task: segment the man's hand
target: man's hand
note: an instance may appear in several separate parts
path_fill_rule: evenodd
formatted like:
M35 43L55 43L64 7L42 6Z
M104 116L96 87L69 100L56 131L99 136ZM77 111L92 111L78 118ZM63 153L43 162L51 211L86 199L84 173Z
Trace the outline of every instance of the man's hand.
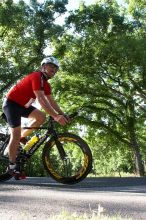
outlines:
M63 115L67 120L69 124L71 122L71 118L66 114L63 114Z
M62 115L58 115L54 117L54 120L58 122L59 124L63 126L70 122L68 118L66 116Z

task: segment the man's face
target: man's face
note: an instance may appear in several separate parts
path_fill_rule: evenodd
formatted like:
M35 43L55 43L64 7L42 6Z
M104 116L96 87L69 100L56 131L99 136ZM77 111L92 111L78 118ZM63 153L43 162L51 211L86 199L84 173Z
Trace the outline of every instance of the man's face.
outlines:
M52 78L54 76L58 69L58 67L53 64L49 63L50 64L46 64L44 65L44 69L49 78Z

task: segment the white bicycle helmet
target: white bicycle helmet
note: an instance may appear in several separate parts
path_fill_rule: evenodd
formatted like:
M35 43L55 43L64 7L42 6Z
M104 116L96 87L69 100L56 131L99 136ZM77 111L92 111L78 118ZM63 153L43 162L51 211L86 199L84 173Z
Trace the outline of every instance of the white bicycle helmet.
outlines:
M42 60L41 65L42 66L44 64L48 64L49 63L53 64L59 68L60 65L57 59L51 56L49 57L47 57Z

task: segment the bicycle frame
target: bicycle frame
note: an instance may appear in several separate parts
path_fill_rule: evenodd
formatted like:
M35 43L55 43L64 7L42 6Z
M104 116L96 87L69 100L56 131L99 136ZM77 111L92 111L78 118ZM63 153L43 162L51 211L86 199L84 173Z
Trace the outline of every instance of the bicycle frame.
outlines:
M49 121L49 125L46 127L22 127L25 129L31 129L42 130L46 130L45 134L42 136L40 136L39 141L30 148L26 153L27 153L27 157L28 157L32 156L35 152L41 145L42 144L47 140L48 136L49 136L51 137L49 138L54 137L55 140L57 138L57 134L55 129L54 127L54 123L52 118L50 117ZM1 152L4 158L7 157L3 155L9 140L10 136L9 134L8 136L4 142L1 148Z
M25 129L30 129L34 130L34 134L39 134L38 141L31 146L31 145L35 139L33 136L28 144L24 145L19 145L18 151L16 159L16 163L18 164L19 168L22 172L26 169L27 171L27 164L29 160L38 149L40 146L41 148L42 160L45 171L56 181L65 184L74 184L79 182L83 180L88 175L92 168L92 154L90 148L86 142L79 136L75 134L68 132L63 132L59 133L55 126L55 121L51 118L46 122L48 126L34 127L22 127ZM9 159L6 151L8 143L9 143L10 135L7 131L6 133L0 133L0 144L1 142L0 151L0 159L1 163L0 170L0 182L9 180L12 176L7 170ZM77 113L74 113L69 116L72 120L77 115ZM43 128L44 132L40 132Z
M42 136L40 136L39 141L30 148L26 153L26 157L29 158L35 153L38 149L48 138L50 136L49 140L50 139L53 137L59 152L61 159L65 161L67 160L67 156L63 148L61 143L58 139L58 133L56 131L54 123L54 119L50 116L48 121L49 123L50 124L46 127L23 127L23 129L27 129L42 130L46 130L45 134ZM8 142L9 136L8 134L8 138L4 143L1 149L2 149L2 155L6 147L5 146ZM72 118L77 117L75 116L79 114L76 112L75 112L68 117ZM6 121L6 120L3 113L1 117ZM3 156L4 158L6 157L4 156Z
M43 136L40 137L38 142L31 147L27 152L27 157L31 157L38 149L48 138L48 136L50 136L49 140L50 139L53 137L57 147L62 160L66 160L66 154L63 148L61 143L60 143L58 139L58 135L55 128L54 121L52 117L50 117L49 122L49 126L47 127L22 127L25 129L31 129L44 130L45 128L46 132Z

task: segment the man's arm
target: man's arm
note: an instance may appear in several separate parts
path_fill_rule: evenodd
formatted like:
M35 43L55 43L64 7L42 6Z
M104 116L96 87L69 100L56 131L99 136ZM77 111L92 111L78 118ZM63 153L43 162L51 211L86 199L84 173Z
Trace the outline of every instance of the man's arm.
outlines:
M61 111L60 113L57 111L49 100L48 97L45 96L44 91L37 90L39 91L34 91L35 94L38 101L41 106L45 111L47 113L54 118L54 120L58 122L59 124L64 125L68 122L66 118L61 114ZM60 114L62 115L57 115Z
M49 102L53 108L54 110L55 108L55 110L58 114L62 115L67 119L68 123L71 121L68 115L63 112L57 103L52 96L53 95L49 95L48 97L47 95L47 100L48 98Z
M46 112L47 113L54 118L58 115L56 111L54 110L49 102L46 97L43 91L34 91L35 94L38 101L41 106Z
M53 108L58 114L64 115L64 112L62 111L57 103L52 96L53 95L48 95L47 98L50 104Z

